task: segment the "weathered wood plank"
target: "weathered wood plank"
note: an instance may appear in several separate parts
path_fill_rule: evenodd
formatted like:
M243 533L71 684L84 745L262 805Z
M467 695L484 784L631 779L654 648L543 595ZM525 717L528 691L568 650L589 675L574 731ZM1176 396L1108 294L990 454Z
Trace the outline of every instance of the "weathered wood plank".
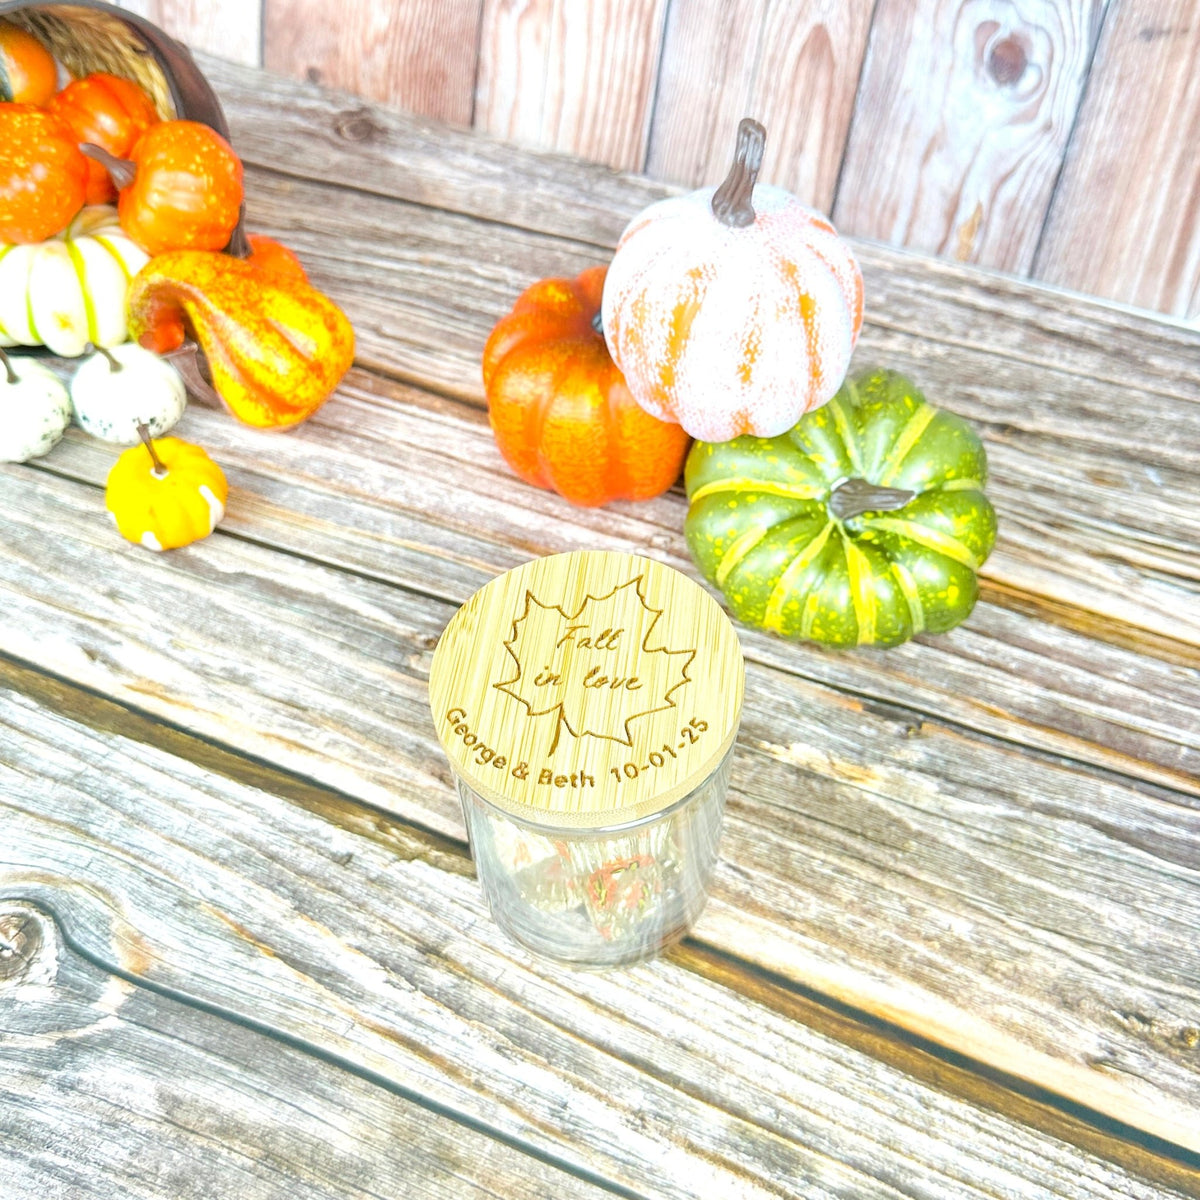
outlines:
M640 169L644 163L667 0L591 0L586 4L565 3L561 0L483 0L474 127L499 137L548 150L567 151L617 168Z
M550 233L611 250L630 216L672 190L663 185L574 159L502 146L487 137L436 125L301 84L204 57L203 65L224 100L239 150L253 162L284 174L352 182L356 188L540 232ZM1062 382L1058 371L1117 388L1111 402L1122 415L1134 402L1127 388L1200 402L1200 331L1136 311L866 242L854 242L866 279L869 329L909 334L928 345L981 351L1032 368L1022 375L1022 395L1044 395L1064 387L1076 392L1086 385ZM978 360L958 364L963 371Z
M173 37L184 42L192 49L248 66L261 65L262 2L243 3L237 0L113 0L116 4L153 22Z
M1195 150L1200 137L1200 79L1195 68L1200 48L1200 26L1192 0L1120 0L1106 22L1062 178L1054 198L1033 272L1041 279L1184 317L1200 317L1200 159Z
M482 0L407 0L402 4L382 5L366 0L340 0L335 19L330 19L330 7L321 0L264 0L264 64L271 69L347 90L361 96L459 125L471 124L476 66L476 51Z
M881 0L876 8L834 213L837 224L847 232L1023 274L1029 271L1071 131L1107 0L1058 0L1038 5L1028 16L1007 0L933 0L916 6L905 0Z
M1070 374L994 356L981 348L932 344L916 334L867 329L858 352L858 364L884 363L911 372L935 401L980 423L993 465L991 489L1002 518L1002 545L987 567L988 576L1008 587L1101 614L1187 643L1200 643L1200 609L1193 592L1196 533L1200 537L1200 497L1185 482L1200 451L1200 408L1171 397L1145 392L1138 422L1126 420L1127 391L1098 381L1085 388ZM523 287L539 275L572 274L602 257L590 247L374 196L339 192L335 207L322 186L254 171L249 211L255 223L299 249L317 281L341 301L357 328L359 362L480 403L483 389L478 366L486 334ZM1128 516L1129 495L1139 496L1136 523Z
M650 175L696 186L719 183L728 169L737 121L749 114L766 124L769 147L761 179L789 188L805 202L827 212L831 207L849 128L874 0L821 0L798 7L786 0L740 0L720 5L675 4L669 10L646 171Z
M881 708L751 661L745 716L716 894L697 936L947 1046L1194 1150L1200 1073L1192 1043L1200 966L1193 930L1200 917L1200 808L1181 794L1141 787ZM0 562L0 643L9 653L182 726L457 837L461 819L426 709L425 684L431 648L453 605L222 535L165 558L115 544L93 488L11 466L0 477L10 539ZM243 481L233 470L232 520Z
M194 407L187 417L187 431L239 477L243 498L224 527L252 540L459 603L497 573L533 556L600 545L659 556L697 579L681 535L685 505L677 493L654 502L596 511L578 510L514 480L500 459L481 413L357 371L337 401L287 439L248 434L221 414ZM984 603L964 628L887 652L836 653L788 643L743 628L740 633L748 655L785 671L912 710L916 721L929 717L1200 794L1200 652L1187 667L1178 660L1181 644L1173 643L1166 662L1046 624ZM72 433L48 461L55 471L98 485L105 479L112 452L92 439Z
M0 1136L5 1148L0 1194L6 1200L165 1197L189 1200L225 1195L245 1200L302 1196L316 1200L367 1200L384 1197L442 1200L560 1200L565 1194L599 1200L613 1193L520 1151L261 1031L262 1015L247 1008L239 1015L251 1024L227 1020L108 973L66 948L57 925L44 911L10 900L0 901L0 942L12 949L0 958Z
M0 767L5 825L16 833L0 867L6 891L54 910L75 943L96 959L313 1046L374 1081L414 1093L646 1197L732 1196L879 1197L1154 1197L1171 1191L989 1111L963 1103L668 960L608 974L568 972L539 963L504 940L487 915L474 882L416 834L363 813L364 835L138 741L89 729L7 692L0 695L0 738L11 766ZM219 1047L226 1061L237 1056L240 1034L187 1015L170 1029L192 1055ZM160 1003L135 994L118 1008L161 1038ZM1195 1173L1162 1165L1170 1182L1187 1182ZM352 1086L350 1115L373 1098ZM85 1037L117 1037L113 1021ZM145 1100L134 1096L134 1121L144 1120ZM194 1106L183 1115L185 1125L199 1124ZM315 1070L309 1088L322 1089L324 1074ZM297 1122L303 1135L319 1112Z

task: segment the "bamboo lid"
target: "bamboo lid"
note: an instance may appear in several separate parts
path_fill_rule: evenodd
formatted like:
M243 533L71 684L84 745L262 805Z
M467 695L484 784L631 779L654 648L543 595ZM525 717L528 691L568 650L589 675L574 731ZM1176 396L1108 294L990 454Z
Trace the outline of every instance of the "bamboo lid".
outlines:
M661 812L702 784L719 765L736 736L743 696L744 668L738 639L728 618L707 591L675 570L648 559L613 552L583 551L537 559L496 578L473 595L451 619L435 650L430 679L431 707L439 738L456 772L476 791L500 809L534 824L567 828L609 828Z

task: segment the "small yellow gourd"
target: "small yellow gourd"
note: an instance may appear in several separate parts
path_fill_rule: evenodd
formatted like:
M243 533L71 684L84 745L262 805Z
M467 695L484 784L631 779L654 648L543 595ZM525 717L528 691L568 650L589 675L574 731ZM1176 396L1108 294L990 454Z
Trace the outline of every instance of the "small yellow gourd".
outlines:
M138 426L143 443L122 453L110 471L106 486L106 506L121 535L130 541L156 551L182 547L209 535L223 516L229 488L222 470L200 447L175 438L151 439L146 425Z

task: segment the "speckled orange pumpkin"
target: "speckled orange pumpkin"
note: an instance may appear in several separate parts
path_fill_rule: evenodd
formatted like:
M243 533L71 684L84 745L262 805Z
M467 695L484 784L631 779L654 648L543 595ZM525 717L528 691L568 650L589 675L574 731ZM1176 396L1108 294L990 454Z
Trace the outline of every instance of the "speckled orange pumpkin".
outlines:
M74 142L69 130L58 118L29 104L0 104L0 242L29 244L45 240L65 228L83 205L88 164Z
M493 432L500 450L513 470L529 483L554 490L575 505L598 506L615 499L644 499L663 493L678 477L689 440L680 426L655 419L634 402L594 323L599 310L606 268L596 266L576 277L541 280L522 293L510 315L498 322L484 349L483 374Z
M858 263L828 221L781 188L755 184L766 136L761 124L742 121L734 166L723 185L664 200L647 208L625 229L610 267L603 300L603 323L608 346L638 404L660 419L678 421L692 437L719 443L744 433L771 438L788 430L805 413L829 401L843 381L862 322L863 286Z
M129 156L134 170L131 181L103 158L120 191L118 208L121 225L131 239L152 256L183 249L219 251L228 244L239 217L243 196L243 166L227 141L207 125L190 121L166 121L152 126L142 134Z

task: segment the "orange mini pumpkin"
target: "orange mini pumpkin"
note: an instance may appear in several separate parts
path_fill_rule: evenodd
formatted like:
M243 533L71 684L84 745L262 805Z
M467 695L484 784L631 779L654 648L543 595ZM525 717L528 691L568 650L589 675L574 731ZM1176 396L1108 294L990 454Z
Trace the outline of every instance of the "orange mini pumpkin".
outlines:
M127 157L145 130L160 121L153 102L143 89L131 81L106 73L99 72L71 82L49 102L47 108L68 126L78 142L96 145L118 158ZM90 159L85 203L91 205L109 203L117 198L117 189L104 165Z
M780 187L755 186L766 134L757 121L742 121L734 165L723 185L663 200L644 210L624 231L609 270L603 302L603 322L609 348L636 401L656 417L678 421L694 438L719 443L741 434L774 437L791 428L801 415L826 403L841 387L862 322L863 284L856 260L827 220Z
M99 147L85 145L85 152L108 170L120 192L118 209L121 225L130 238L152 257L174 250L221 251L229 242L238 221L244 196L242 164L227 141L210 127L194 121L166 121L150 126L135 143L128 160L119 159Z
M33 35L7 21L0 21L0 100L41 106L48 102L57 89L57 69L53 56Z
M595 266L574 279L556 278L535 283L520 296L511 314L496 324L483 354L483 374L493 432L504 459L523 480L555 491L574 504L595 507L616 499L644 499L663 493L678 477L690 438L678 425L657 420L634 402L596 326L606 269Z
M58 118L29 104L0 103L0 242L29 244L43 241L65 228L83 205L88 164L74 142L70 131Z

